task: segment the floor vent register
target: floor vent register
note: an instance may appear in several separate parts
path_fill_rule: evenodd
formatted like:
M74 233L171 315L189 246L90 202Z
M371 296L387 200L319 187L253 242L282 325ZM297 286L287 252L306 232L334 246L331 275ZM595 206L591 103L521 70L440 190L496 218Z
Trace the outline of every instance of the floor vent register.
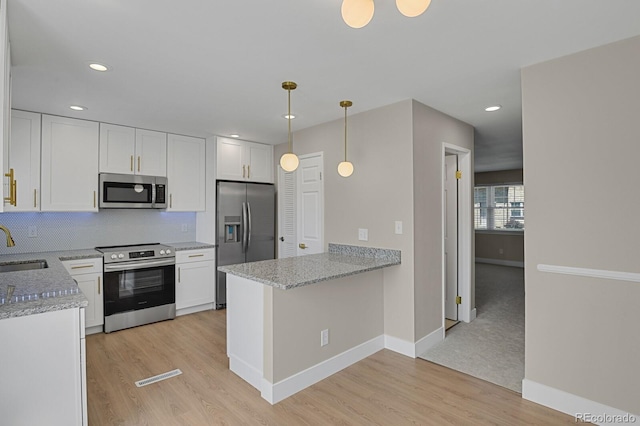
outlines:
M180 369L176 369L171 371L164 373L148 378L135 382L137 387L142 387L154 383L173 377L183 374Z

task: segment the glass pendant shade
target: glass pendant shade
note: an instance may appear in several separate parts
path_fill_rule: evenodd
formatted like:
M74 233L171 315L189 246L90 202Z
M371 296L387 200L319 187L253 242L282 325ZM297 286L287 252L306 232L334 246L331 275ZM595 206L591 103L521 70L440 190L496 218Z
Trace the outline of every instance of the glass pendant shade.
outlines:
M404 16L411 17L415 17L420 15L426 11L430 4L432 0L396 0L396 5L398 9Z
M295 171L299 164L299 158L293 153L289 152L282 155L280 159L280 165L284 171L289 172Z
M374 14L374 0L343 0L341 8L342 18L347 25L353 28L361 28L367 25L371 20Z
M351 176L354 170L353 164L348 161L344 161L339 163L337 170L338 170L338 174L343 177L347 177Z

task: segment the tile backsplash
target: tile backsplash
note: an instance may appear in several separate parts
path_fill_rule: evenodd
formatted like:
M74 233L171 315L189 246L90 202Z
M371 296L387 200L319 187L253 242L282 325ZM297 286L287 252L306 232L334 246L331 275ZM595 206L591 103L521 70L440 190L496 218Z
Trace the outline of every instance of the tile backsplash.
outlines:
M15 247L5 247L2 230L0 233L0 254L9 254L91 248L101 246L161 242L169 243L195 241L196 214L158 211L157 210L102 210L96 213L74 213L70 212L58 213L39 212L29 213L0 213L0 224L5 226L10 230L15 242ZM30 232L36 237L29 237Z

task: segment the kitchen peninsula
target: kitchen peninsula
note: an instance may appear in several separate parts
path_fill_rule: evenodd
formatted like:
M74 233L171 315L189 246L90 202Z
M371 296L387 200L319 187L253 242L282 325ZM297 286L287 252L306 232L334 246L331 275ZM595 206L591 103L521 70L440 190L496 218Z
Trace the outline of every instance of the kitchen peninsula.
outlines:
M381 249L335 244L330 244L327 253L217 267L221 271L227 273L227 353L229 357L229 368L261 392L263 398L274 404L356 362L384 348L383 287L383 268L401 264L400 250Z

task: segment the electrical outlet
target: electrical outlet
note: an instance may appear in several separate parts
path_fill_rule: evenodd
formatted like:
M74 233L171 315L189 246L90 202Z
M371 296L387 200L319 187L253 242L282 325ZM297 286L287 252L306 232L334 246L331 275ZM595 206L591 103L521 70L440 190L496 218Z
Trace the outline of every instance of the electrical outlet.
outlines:
M504 251L501 247L499 250L499 254L504 254Z
M188 232L188 224L182 224L181 227L182 232Z
M38 235L37 231L37 227L34 225L30 225L32 226L28 226L28 237L31 238L36 238Z
M368 229L363 228L359 228L358 231L358 239L361 241L368 241Z
M403 225L402 221L395 221L395 234L402 234L403 232L403 228L402 230Z
M321 346L325 346L329 344L329 329L325 329L321 331Z

